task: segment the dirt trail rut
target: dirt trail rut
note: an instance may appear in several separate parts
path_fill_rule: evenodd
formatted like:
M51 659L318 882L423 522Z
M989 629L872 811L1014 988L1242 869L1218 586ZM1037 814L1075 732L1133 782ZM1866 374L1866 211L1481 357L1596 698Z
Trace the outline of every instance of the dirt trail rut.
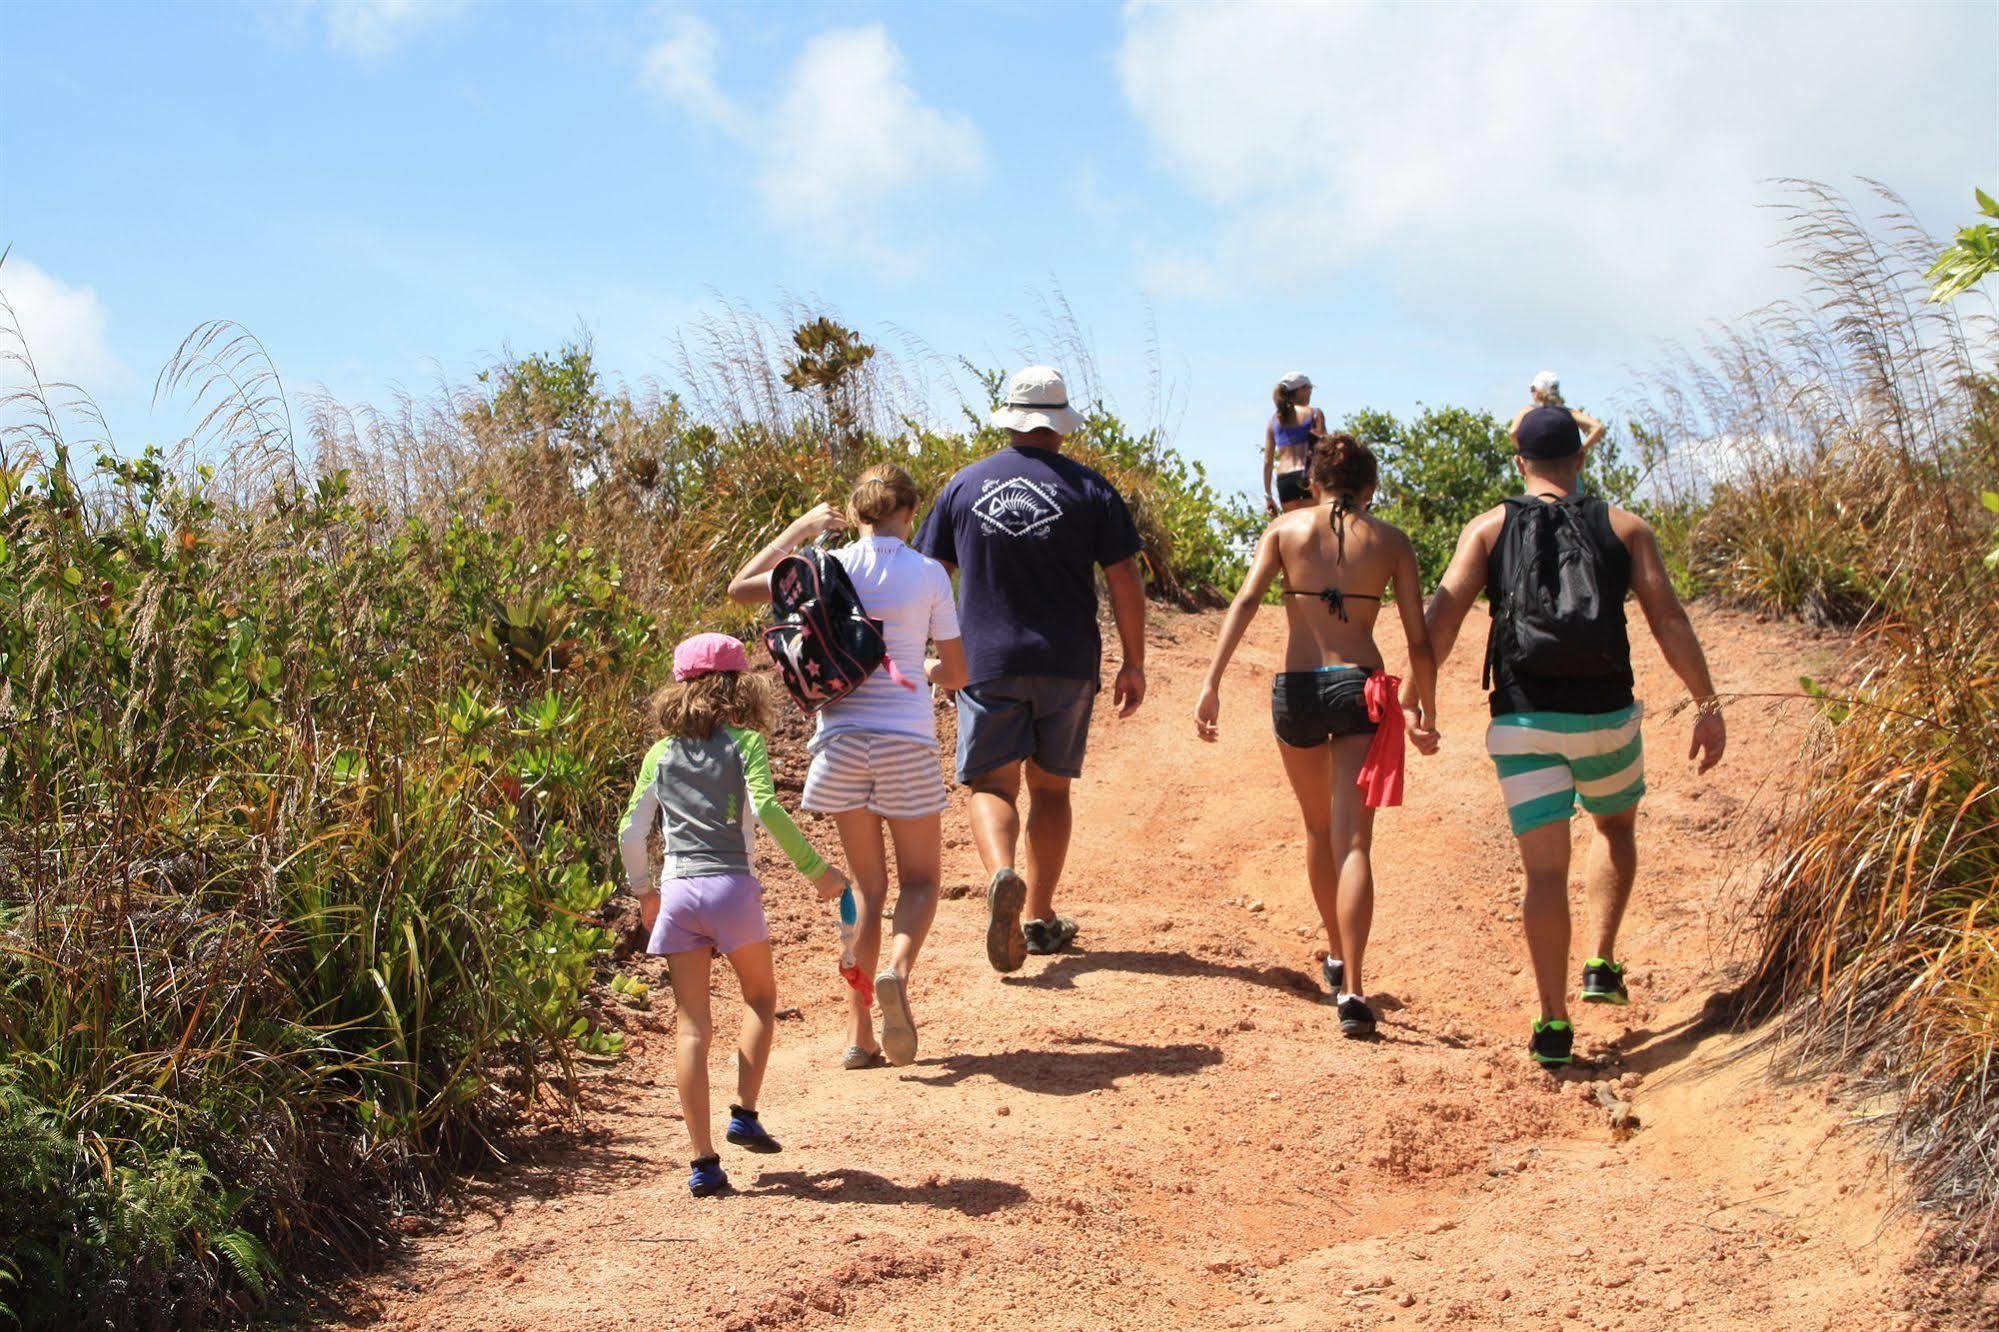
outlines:
M1794 767L1796 723L1746 704L1732 709L1729 760L1706 781L1684 763L1687 717L1650 717L1641 878L1623 937L1635 995L1629 1009L1579 1009L1579 1049L1593 1064L1555 1079L1529 1066L1523 1048L1532 990L1517 918L1518 870L1487 758L1475 650L1451 663L1443 693L1445 753L1412 763L1408 804L1377 822L1378 911L1369 970L1384 1020L1378 1043L1342 1041L1315 979L1318 938L1294 815L1268 726L1267 679L1282 647L1280 616L1263 614L1231 671L1219 745L1196 741L1190 715L1215 620L1172 616L1154 629L1151 699L1136 719L1098 718L1062 906L1082 923L1079 950L998 978L983 960L981 895L947 899L910 995L924 1044L916 1066L842 1073L842 1013L828 917L787 869L768 876L783 1004L801 1011L781 1024L763 1110L786 1151L764 1159L724 1149L738 1195L699 1203L688 1198L663 982L631 1033L632 1057L589 1084L587 1136L474 1186L465 1208L354 1296L353 1322L422 1329L1120 1327L1822 1328L1897 1325L1913 1227L1892 1213L1880 1169L1819 1085L1770 1086L1747 1042L1703 1028L1703 1003L1728 981L1721 942L1766 810ZM1783 629L1710 613L1699 620L1724 691L1786 689L1823 649ZM947 892L982 882L960 808L947 815ZM1648 642L1640 642L1642 696L1679 696ZM1627 1100L1641 1127L1620 1133L1604 1100ZM734 1009L734 983L718 970L718 1015ZM717 1056L717 1105L726 1105L729 1074Z

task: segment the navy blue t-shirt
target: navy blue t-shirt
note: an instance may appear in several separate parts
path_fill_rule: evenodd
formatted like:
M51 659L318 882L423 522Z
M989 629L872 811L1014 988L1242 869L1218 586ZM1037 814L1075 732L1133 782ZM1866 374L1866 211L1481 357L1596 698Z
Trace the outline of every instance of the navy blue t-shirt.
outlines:
M973 685L1006 675L1037 675L1098 680L1101 654L1094 569L1123 561L1139 553L1142 543L1125 501L1104 477L1081 463L1051 450L1012 446L963 469L943 488L914 542L920 552L957 567L960 577L960 623Z

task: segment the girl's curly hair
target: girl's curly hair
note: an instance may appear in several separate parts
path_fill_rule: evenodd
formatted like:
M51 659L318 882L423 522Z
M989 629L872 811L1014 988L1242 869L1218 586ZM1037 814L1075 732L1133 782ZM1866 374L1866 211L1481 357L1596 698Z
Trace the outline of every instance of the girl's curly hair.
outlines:
M653 695L650 705L661 730L669 736L707 741L723 726L737 726L756 731L769 731L775 721L775 697L768 680L752 672L709 672L692 680L671 682Z

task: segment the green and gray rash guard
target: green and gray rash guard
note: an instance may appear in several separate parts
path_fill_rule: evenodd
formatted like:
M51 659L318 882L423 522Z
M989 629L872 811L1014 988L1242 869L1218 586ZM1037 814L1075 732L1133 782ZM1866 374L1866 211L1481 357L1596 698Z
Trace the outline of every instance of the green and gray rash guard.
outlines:
M705 741L681 736L663 738L648 752L620 831L620 849L629 888L635 893L649 890L648 839L656 817L662 822L664 862L660 881L754 871L753 824L760 821L801 874L814 878L827 868L777 800L764 736L754 731L726 726Z

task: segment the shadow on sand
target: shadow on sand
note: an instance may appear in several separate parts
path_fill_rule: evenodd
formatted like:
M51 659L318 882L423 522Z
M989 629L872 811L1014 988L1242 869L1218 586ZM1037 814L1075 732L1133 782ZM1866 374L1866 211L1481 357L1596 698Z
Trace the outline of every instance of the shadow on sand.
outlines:
M1097 950L1058 953L1045 968L1035 973L1001 977L1003 984L1030 988L1072 989L1078 976L1099 970L1172 977L1232 979L1313 999L1323 999L1323 992L1317 980L1299 969L1281 966L1263 967L1205 959L1186 952L1154 950Z
M1054 1043L1061 1048L1018 1050L984 1054L955 1054L921 1062L917 1067L937 1069L933 1075L905 1074L903 1080L931 1086L952 1087L973 1077L984 1076L1022 1090L1051 1095L1074 1095L1113 1088L1120 1079L1131 1076L1184 1076L1221 1063L1221 1051L1212 1045L1191 1043L1156 1045L1133 1044L1098 1038L1063 1038Z
M824 1203L854 1203L876 1205L916 1205L951 1211L970 1217L983 1217L1030 1200L1028 1190L1012 1182L985 1178L948 1179L932 1184L905 1185L863 1170L834 1169L820 1172L780 1171L761 1173L755 1186L742 1192L747 1196L778 1194Z

